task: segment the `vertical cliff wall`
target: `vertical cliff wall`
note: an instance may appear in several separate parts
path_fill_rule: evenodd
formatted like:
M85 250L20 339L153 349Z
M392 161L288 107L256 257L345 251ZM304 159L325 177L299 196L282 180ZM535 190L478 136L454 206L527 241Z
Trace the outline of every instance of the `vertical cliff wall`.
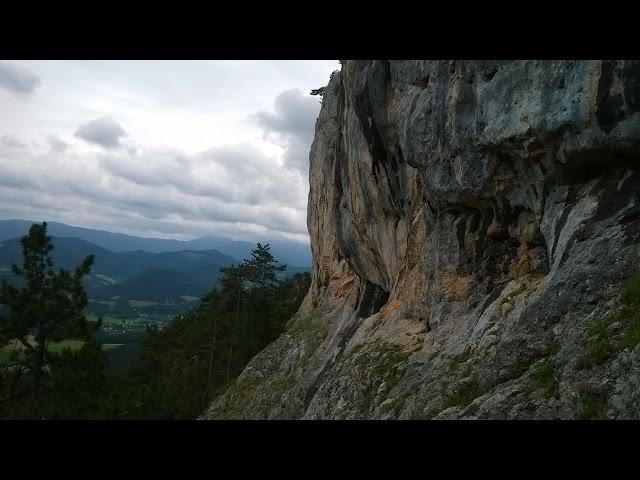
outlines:
M640 226L640 62L616 61L346 61L325 90L310 156L310 186L308 221L314 261L312 286L299 312L289 322L287 333L254 358L229 392L216 399L204 418L574 418L594 414L616 418L640 417L640 347L629 341L596 363L589 357L598 325L620 309L621 284L638 267ZM624 319L605 323L612 336L636 325Z

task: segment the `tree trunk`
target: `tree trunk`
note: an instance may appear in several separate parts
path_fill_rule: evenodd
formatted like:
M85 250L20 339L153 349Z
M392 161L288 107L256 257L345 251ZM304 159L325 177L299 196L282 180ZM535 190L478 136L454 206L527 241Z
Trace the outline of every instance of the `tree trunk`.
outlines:
M217 320L214 315L213 327L212 338L210 350L209 361L209 366L207 378L207 384L209 385L211 380L212 370L213 363L214 351L216 339Z
M35 340L37 344L35 354L35 362L33 376L34 380L33 389L33 403L34 415L38 418L43 419L40 401L40 393L42 370L44 362L45 340L43 339L42 325Z
M227 359L226 379L226 383L230 380L231 372L231 361L233 352L233 348L231 345L229 348L229 353Z

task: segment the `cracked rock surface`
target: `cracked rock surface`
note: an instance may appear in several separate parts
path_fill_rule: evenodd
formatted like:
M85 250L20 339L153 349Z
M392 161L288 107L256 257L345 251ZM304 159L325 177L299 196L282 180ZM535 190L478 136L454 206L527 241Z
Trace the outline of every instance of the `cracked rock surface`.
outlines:
M640 264L640 61L346 61L325 89L310 156L309 229L314 260L312 286L299 312L290 321L286 332L251 361L234 386L214 401L202 418L407 419L468 419L640 418L640 345L627 341L604 361L590 362L590 330L620 310L621 285ZM600 332L614 338L630 324L623 318Z

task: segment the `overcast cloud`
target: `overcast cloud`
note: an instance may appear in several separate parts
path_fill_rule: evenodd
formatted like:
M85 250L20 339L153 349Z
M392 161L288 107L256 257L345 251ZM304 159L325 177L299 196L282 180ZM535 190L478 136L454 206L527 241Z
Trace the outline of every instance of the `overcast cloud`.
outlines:
M11 92L21 94L29 94L33 93L40 83L39 77L27 69L23 68L12 63L0 61L0 87L1 87Z
M105 116L97 119L92 120L79 127L74 136L90 143L96 144L108 149L118 148L120 145L120 138L129 136L122 127L109 116Z
M67 143L61 140L54 135L50 135L47 140L51 148L51 153L61 153L65 151L67 149L68 145Z
M309 95L309 90L326 84L331 71L338 68L338 61L284 62L56 62L42 62L0 62L0 112L0 218L45 219L94 228L141 235L186 239L206 235L221 235L244 240L291 239L307 243L306 208L308 189L308 154L320 105L317 98ZM38 95L23 95L33 90L38 86Z
M26 145L15 138L7 134L5 134L0 139L0 143L4 146L10 148L16 148L21 149L26 148Z

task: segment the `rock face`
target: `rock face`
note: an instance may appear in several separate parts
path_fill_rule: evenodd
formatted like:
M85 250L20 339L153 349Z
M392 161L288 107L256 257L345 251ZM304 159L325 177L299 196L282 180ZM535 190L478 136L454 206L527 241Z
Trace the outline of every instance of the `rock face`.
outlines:
M213 402L203 418L299 418L310 419L403 418L640 418L640 346L631 342L594 362L593 333L602 324L608 332L628 328L629 322L606 322L620 307L621 285L640 263L640 61L346 61L325 89L310 156L310 187L308 221L314 261L312 286L299 312L290 321L286 333L252 360L234 386Z

